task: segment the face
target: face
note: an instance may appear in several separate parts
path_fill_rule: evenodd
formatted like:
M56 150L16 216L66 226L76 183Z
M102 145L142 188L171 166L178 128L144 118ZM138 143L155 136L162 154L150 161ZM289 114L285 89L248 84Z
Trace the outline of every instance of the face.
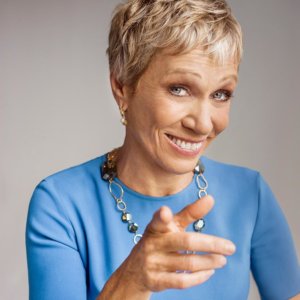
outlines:
M211 142L228 126L231 97L236 86L238 65L232 62L222 65L213 64L209 58L202 55L198 48L186 54L178 55L169 55L165 53L157 54L152 60L148 67L139 80L133 94L128 86L121 103L126 109L126 118L128 122L126 129L125 147L129 147L137 159L146 167L162 172L176 174L184 174L192 171L201 155Z

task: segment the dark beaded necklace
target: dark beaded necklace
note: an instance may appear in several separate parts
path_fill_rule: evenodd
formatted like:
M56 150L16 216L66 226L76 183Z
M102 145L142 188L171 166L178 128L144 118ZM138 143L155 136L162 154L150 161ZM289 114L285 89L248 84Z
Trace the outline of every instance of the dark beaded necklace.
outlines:
M106 159L101 167L101 173L102 179L108 182L109 191L116 202L117 209L122 213L121 218L122 222L128 224L128 231L134 234L133 240L136 245L142 237L138 232L139 225L133 221L133 217L131 213L127 210L127 206L123 199L124 191L122 187L119 183L114 180L117 176L117 165L119 150L119 148L117 148L108 153ZM194 170L194 174L196 174L196 182L199 189L198 196L200 198L207 195L208 182L203 175L205 168L200 159ZM194 231L199 232L205 227L205 223L204 219L200 219L194 222L193 227ZM116 195L113 191L113 186L119 189L119 195ZM204 185L201 184L203 181Z

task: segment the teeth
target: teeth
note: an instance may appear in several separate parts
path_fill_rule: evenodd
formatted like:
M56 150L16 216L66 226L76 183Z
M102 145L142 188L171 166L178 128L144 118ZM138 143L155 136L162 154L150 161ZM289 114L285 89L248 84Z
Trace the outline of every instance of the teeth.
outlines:
M185 150L194 151L198 150L202 145L202 143L196 143L186 142L171 136L169 136L170 140L175 144L181 148Z

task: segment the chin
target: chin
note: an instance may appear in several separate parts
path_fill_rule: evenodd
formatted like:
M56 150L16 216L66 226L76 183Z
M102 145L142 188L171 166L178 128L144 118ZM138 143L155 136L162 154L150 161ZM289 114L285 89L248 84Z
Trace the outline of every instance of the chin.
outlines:
M176 175L183 175L194 171L194 169L199 161L200 155L199 156L195 158L183 159L173 158L169 157L169 158L163 160L161 166L165 171L165 172Z

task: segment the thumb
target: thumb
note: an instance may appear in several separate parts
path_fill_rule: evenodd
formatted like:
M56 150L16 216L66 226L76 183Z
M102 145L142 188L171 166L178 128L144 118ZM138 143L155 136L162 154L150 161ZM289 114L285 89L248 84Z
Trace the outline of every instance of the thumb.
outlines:
M178 213L174 216L175 222L181 226L184 230L190 223L194 222L199 219L204 217L212 208L214 204L214 200L212 196L208 195L207 195L203 197L190 204L185 207Z
M146 229L146 232L151 233L164 233L178 231L178 229L174 222L173 223L174 218L173 214L170 208L166 206L163 206L155 212L151 221L148 225Z

